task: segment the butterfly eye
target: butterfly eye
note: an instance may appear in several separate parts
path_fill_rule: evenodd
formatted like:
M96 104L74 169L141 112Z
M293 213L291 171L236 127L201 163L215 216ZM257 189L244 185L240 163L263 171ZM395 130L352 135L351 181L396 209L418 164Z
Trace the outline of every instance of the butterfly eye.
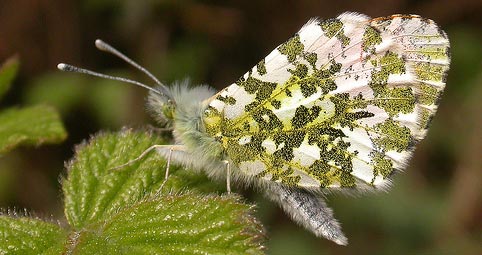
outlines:
M165 118L169 120L170 120L174 119L174 115L175 109L173 102L171 100L167 100L169 101L165 104L163 106L162 112Z

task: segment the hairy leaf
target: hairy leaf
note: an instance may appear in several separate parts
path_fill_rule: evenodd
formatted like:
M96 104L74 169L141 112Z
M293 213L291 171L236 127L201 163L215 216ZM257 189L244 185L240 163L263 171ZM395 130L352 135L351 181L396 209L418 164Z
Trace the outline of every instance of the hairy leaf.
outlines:
M151 133L125 130L117 133L103 133L93 137L90 141L78 146L74 159L67 165L68 175L63 181L65 209L66 218L70 224L69 231L65 230L54 224L30 218L15 218L8 216L0 216L0 254L124 254L264 254L264 229L254 216L254 206L244 203L235 195L217 195L212 193L220 189L211 183L204 175L172 166L168 180L161 190L165 174L166 161L154 151L132 162L136 158L152 145L162 143L162 139ZM210 195L201 194L207 191L212 191Z
M240 202L238 196L208 196L191 193L180 195L169 195L143 200L120 210L110 219L89 226L89 230L80 232L77 238L77 244L72 251L76 254L181 254L263 254L264 231L261 226L251 214L251 206Z
M126 165L126 163L138 157L152 145L164 143L157 135L140 132L125 131L118 133L105 133L98 135L77 148L75 158L68 165L68 175L62 184L65 196L65 213L69 222L75 229L79 229L89 224L105 219L118 211L122 207L130 205L152 193L158 192L165 177L166 161L154 151L131 164ZM217 186L211 182L204 176L171 165L169 178L163 187L163 193L188 189L192 190L213 191L218 190Z
M65 231L60 228L57 224L52 223L33 218L23 217L14 217L7 215L0 215L0 254L4 255L17 254L27 255L48 254L62 254L67 235Z

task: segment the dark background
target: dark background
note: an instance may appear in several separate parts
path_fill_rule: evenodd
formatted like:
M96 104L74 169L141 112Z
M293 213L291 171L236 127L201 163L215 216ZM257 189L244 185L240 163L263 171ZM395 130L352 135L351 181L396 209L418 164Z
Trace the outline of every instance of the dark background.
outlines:
M345 11L354 11L376 17L399 13L418 14L436 21L447 33L451 41L452 63L444 96L427 138L419 145L409 167L394 179L394 186L389 192L351 197L335 195L327 197L351 242L348 247L340 247L323 239L318 239L294 224L273 204L263 200L252 191L247 191L248 201L257 203L260 218L267 228L270 240L267 244L269 254L480 254L482 239L482 2L475 0L416 1L412 0L322 1L166 1L104 0L98 1L0 0L0 62L17 53L21 61L20 73L0 107L30 105L40 103L54 105L61 113L69 135L68 139L60 145L46 145L35 148L21 148L0 157L0 208L24 208L40 217L62 218L62 196L58 179L64 173L63 162L71 158L74 146L100 130L119 130L122 126L141 127L154 123L145 112L144 101L146 91L136 87L95 78L63 73L56 70L57 63L65 62L112 74L125 76L152 84L147 78L118 59L96 50L93 43L96 38L103 38L149 69L166 84L189 76L194 83L206 83L220 89L232 83L272 50L291 36L311 17L332 18Z

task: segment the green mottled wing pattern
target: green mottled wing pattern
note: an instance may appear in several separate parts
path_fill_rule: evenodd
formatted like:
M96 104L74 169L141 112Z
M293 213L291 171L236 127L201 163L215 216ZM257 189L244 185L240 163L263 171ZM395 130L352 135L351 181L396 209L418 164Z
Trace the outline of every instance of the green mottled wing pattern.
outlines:
M374 19L355 13L344 13L336 18L323 21L312 19L292 38L278 47L236 82L218 93L209 101L203 117L206 132L221 143L229 159L243 175L256 177L266 181L280 182L286 185L307 189L356 187L360 188L383 187L389 184L392 173L405 167L416 143L425 137L428 126L437 108L438 101L445 86L445 77L449 67L449 43L446 35L433 21L414 15L396 15Z

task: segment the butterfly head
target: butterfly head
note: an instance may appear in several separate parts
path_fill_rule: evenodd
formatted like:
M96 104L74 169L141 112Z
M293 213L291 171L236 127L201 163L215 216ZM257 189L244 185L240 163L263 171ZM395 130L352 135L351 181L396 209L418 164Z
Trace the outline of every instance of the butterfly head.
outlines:
M215 94L215 91L207 86L191 86L190 80L185 80L174 83L169 87L156 88L157 91L162 91L162 93L157 93L153 91L150 91L147 102L147 107L152 116L160 123L168 126L172 126L173 122L180 119L195 119L199 117L204 109L205 102Z
M164 125L168 126L172 126L176 113L176 104L175 100L171 97L167 95L168 90L164 90L166 91L162 94L157 93L153 92L150 92L147 101L147 108L151 115L155 120Z

